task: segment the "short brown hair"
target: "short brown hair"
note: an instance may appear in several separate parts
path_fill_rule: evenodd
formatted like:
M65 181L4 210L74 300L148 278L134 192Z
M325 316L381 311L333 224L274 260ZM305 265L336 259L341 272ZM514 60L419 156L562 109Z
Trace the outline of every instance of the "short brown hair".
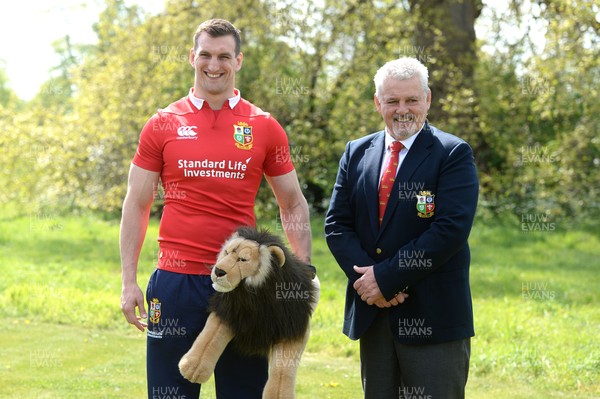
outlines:
M209 36L214 38L231 35L234 37L235 43L235 52L237 57L241 50L241 43L240 32L235 27L235 26L228 21L223 19L210 19L200 24L197 29L193 37L194 43L194 51L196 51L198 45L197 41L202 32L206 32Z

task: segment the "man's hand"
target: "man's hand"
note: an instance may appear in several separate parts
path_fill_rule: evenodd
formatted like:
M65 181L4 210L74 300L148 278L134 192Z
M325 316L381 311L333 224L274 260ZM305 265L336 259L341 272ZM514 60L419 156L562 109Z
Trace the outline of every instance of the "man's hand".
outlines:
M404 303L405 300L409 295L405 293L401 292L389 301L385 301L385 299L377 301L373 304L380 308L387 308L398 305Z
M137 284L129 284L131 285L123 286L121 298L121 309L127 321L143 332L147 325L147 323L140 320L147 318L147 314L145 309L143 293ZM140 315L137 317L136 308L138 309Z
M354 266L354 270L363 276L356 280L353 286L363 301L370 305L375 305L381 308L388 308L403 303L408 296L408 294L403 293L399 293L389 301L386 301L380 290L374 275L373 266L363 266L365 267Z
M367 304L372 305L376 302L381 302L382 299L385 302L383 295L380 290L374 275L373 266L369 266L359 267L355 265L354 270L358 273L363 275L352 285L363 301L367 302Z

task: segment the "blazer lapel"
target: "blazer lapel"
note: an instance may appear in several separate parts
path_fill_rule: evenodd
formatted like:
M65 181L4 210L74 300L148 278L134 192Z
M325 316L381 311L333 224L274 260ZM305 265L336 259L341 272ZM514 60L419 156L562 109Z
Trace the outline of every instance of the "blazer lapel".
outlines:
M433 135L427 124L425 128L421 131L411 147L398 172L393 186L392 193L397 193L391 195L389 199L379 233L380 235L388 223L393 220L393 215L398 205L399 199L399 186L400 182L404 183L408 182L416 170L427 157L431 153L429 148L433 143Z
M378 204L378 191L379 177L383 155L385 139L384 132L382 130L372 141L371 146L365 151L364 160L365 191L366 205L368 215L368 219L374 232L377 232L379 228L378 215L379 211Z

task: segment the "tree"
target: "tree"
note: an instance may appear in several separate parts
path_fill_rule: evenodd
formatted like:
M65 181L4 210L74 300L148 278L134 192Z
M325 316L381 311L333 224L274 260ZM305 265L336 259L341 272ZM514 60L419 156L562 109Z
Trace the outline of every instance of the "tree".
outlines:
M433 99L431 114L432 123L467 140L474 149L481 182L481 208L516 213L544 213L558 217L598 213L597 192L600 182L598 171L600 163L598 81L600 77L597 15L591 2L555 0L515 1L504 15L482 7L480 0L434 0L399 2L390 0L328 0L318 3L283 0L246 0L231 4L208 0L200 7L192 0L167 0L164 12L151 17L119 0L109 0L95 27L98 43L84 48L72 46L68 37L54 45L62 59L52 77L22 115L0 105L0 119L5 127L0 139L7 151L0 164L4 177L18 177L18 189L4 195L27 206L83 208L118 214L126 188L126 177L142 126L151 114L188 93L194 74L188 60L195 25L216 15L231 20L242 32L244 63L237 82L243 96L274 115L287 130L293 158L306 196L316 212L325 211L345 142L384 128L373 102L373 75L383 63L401 56L415 56L429 67ZM277 204L264 186L257 197L258 214L273 217ZM476 40L473 28L482 11L492 27L486 37ZM0 70L0 104L18 104ZM17 150L13 151L15 138L32 155L21 159ZM532 34L545 31L545 46L537 45ZM504 33L509 28L517 33L510 38ZM160 214L160 197L154 209Z
M519 215L536 213L563 220L582 220L592 215L598 215L599 206L596 200L600 184L600 144L598 140L598 128L600 124L597 82L600 74L598 59L599 26L591 3L587 2L548 1L516 2L506 15L493 15L494 30L488 42L496 44L493 54L483 54L478 70L477 86L481 94L481 119L482 133L492 144L495 154L482 181L487 204L499 209L507 209ZM509 42L504 33L508 27L525 32L515 40ZM545 31L544 44L539 45L531 36L534 32Z
M47 81L43 83L35 97L26 105L28 109L38 108L41 107L62 114L71 112L73 107L72 102L77 89L75 85L74 74L77 69L81 64L87 53L91 51L92 47L83 45L72 45L70 35L53 42L53 47L60 60L58 64L50 70L50 77Z
M414 48L429 68L430 76L430 86L433 98L429 114L434 124L444 130L454 132L471 144L476 155L479 171L486 171L491 149L484 136L480 134L477 90L474 79L475 68L478 62L475 23L481 12L483 6L481 0L410 0L410 9L416 29L413 34Z

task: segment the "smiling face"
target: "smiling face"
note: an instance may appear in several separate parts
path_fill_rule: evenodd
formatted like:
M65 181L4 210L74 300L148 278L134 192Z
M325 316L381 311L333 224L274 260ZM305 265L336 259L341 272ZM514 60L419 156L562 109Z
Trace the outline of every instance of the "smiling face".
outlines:
M236 72L241 69L243 57L242 53L236 54L236 45L234 37L230 35L215 37L210 36L207 32L202 32L198 38L196 44L196 48L190 50L190 62L195 70L195 74L194 93L196 97L211 100L224 100L234 96L235 76Z
M382 116L386 125L386 131L397 140L404 140L417 133L421 128L426 120L428 111L431 103L431 92L429 89L426 94L417 75L411 78L402 80L391 78L385 79L378 96L373 97L378 111Z

